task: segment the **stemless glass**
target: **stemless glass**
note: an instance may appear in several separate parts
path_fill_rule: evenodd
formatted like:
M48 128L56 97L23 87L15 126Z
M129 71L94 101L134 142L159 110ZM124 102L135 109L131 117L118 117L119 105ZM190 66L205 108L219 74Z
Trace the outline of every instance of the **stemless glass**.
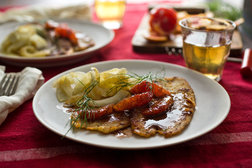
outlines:
M231 45L233 32L236 26L234 22L228 20L216 18L200 17L191 17L181 20L179 23L182 29L183 43L183 56L187 67L202 73L208 77L220 82L223 71L225 63L230 52Z
M126 7L126 0L95 0L95 7L96 15L99 20L103 26L109 29L118 29L122 26L123 20L124 15Z

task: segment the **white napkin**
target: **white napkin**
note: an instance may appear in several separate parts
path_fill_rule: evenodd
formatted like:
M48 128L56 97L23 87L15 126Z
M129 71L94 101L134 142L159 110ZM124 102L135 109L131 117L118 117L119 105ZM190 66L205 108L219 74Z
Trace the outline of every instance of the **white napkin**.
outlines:
M24 7L22 8L14 8L10 9L5 12L0 13L0 23L8 22L9 21L19 21L21 22L26 21L30 22L43 19L68 19L72 18L82 20L91 20L91 8L89 4L85 3L81 3L79 4L58 5L43 5L43 4Z
M8 96L0 96L0 125L3 123L9 113L13 111L22 104L26 101L33 97L36 92L40 86L44 83L44 77L42 76L42 72L38 69L30 67L26 67L20 72L20 76L18 84L17 89L14 95ZM1 81L5 73L5 68L4 66L0 66L0 81Z

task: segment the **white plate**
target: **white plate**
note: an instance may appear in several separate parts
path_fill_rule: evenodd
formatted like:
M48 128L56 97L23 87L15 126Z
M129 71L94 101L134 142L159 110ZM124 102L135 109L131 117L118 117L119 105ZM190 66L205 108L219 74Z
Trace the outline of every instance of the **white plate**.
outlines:
M61 109L56 107L59 105L55 95L55 90L52 86L53 81L65 74L74 71L82 71L86 72L90 70L91 67L96 67L100 71L102 71L114 68L127 68L129 72L133 72L141 75L150 72L156 73L163 69L167 77L177 76L184 78L189 82L195 93L197 105L196 111L190 124L180 135L169 138L164 138L158 135L150 138L143 138L135 136L120 139L112 135L103 135L96 132L84 131L77 131L75 132L71 131L65 136L68 138L83 143L104 147L126 149L132 149L151 148L171 145L187 141L200 136L210 131L219 125L226 117L229 112L230 106L230 99L224 88L216 82L204 76L199 73L180 66L166 63L153 61L135 60L123 60L121 61L107 61L81 66L62 73L54 77L48 81L39 89L34 98L33 103L33 110L38 120L45 126L57 134L64 136L70 127L69 122L69 114L64 113Z
M90 57L95 52L99 50L107 45L113 40L114 36L114 32L105 28L102 26L94 23L81 21L77 20L69 20L66 19L62 20L57 20L55 21L67 23L69 27L75 30L86 34L94 40L95 44L95 46L91 47L86 50L78 52L68 55L53 56L49 57L37 58L27 58L15 56L8 56L1 53L0 54L0 60L5 63L17 66L27 66L46 67L57 66L74 63L81 61ZM16 28L25 23L12 22L0 25L0 45L1 45L4 39Z

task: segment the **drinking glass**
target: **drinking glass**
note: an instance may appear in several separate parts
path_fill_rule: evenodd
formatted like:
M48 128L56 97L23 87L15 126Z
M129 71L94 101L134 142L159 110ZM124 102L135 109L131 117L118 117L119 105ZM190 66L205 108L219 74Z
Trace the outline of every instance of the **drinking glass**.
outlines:
M126 7L126 0L95 0L95 9L96 15L99 20L103 26L109 29L118 29L122 26L123 20L124 15Z
M217 81L220 81L223 72L224 66L228 56L229 56L232 39L233 32L236 26L234 22L227 20L218 18L198 17L190 17L182 20L179 23L182 29L183 43L183 56L187 67L194 70L198 71L202 73L206 76Z

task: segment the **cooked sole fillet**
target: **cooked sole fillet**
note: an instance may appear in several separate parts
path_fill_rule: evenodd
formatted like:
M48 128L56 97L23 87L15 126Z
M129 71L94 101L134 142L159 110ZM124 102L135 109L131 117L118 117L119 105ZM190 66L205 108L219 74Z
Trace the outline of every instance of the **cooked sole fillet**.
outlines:
M88 130L92 130L101 132L107 134L124 128L130 126L130 120L128 115L125 114L127 113L121 112L119 113L117 113L111 114L101 119L95 121L89 122L82 121L78 120L76 121L72 121L72 125L73 124L75 128L84 128Z
M149 118L141 114L141 108L136 109L132 111L131 122L131 126L133 133L145 137L149 137L154 135L158 133L166 137L169 137L180 133L187 127L191 120L195 109L195 96L193 91L188 82L182 78L175 77L171 78L166 78L159 82L163 87L170 91L173 97L174 103L170 110L163 114L155 117Z
M74 121L74 115L72 115L72 124L77 128L83 128L87 130L99 131L106 134L114 132L130 126L131 125L132 132L138 135L145 137L149 137L154 135L158 133L165 136L165 137L169 137L178 134L183 131L190 122L192 118L193 114L195 110L195 98L194 93L192 89L186 80L178 77L171 78L166 78L158 83L171 92L174 102L171 108L165 113L161 115L152 118L148 118L141 114L141 108L135 109L132 111L130 117L127 113L121 112L114 113L96 121L88 122L78 120Z

